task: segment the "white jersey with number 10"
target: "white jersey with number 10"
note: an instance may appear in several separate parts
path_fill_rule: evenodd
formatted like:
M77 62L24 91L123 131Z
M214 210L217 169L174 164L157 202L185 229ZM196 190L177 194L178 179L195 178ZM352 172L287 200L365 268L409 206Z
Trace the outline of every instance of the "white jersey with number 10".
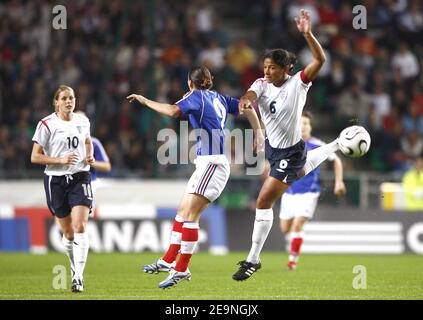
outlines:
M46 165L45 174L51 176L60 176L68 174L73 174L82 171L89 171L90 166L85 163L86 155L86 151L85 142L86 138L90 136L90 122L86 117L73 113L71 121L65 121L59 118L55 112L40 121L38 125L32 140L42 146L45 155L52 157L62 157L71 152L77 153L78 161L75 165Z

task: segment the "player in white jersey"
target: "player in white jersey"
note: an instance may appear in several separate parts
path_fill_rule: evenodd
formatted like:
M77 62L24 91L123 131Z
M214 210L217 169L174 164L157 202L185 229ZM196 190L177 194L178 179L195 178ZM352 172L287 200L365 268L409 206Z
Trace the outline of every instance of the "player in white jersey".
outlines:
M281 230L286 236L287 241L290 245L290 250L288 262L288 268L292 270L296 269L298 263L300 251L303 241L304 233L303 229L306 222L312 218L314 214L320 194L320 168L316 168L306 176L293 183L283 195L281 200L280 217L280 226ZM311 135L312 129L311 121L313 116L307 111L302 114L302 138L306 143L308 151L313 150L325 144L325 143ZM343 169L342 162L338 156L334 153L327 158L334 163L333 164L335 175L334 194L338 196L344 195L346 191L345 185L343 181Z
M339 149L337 140L307 153L305 142L301 138L301 116L311 83L316 77L326 58L323 49L312 33L310 16L307 11L301 10L300 15L296 20L297 28L303 35L313 55L312 61L301 71L292 76L287 73L292 70L296 60L295 55L283 49L269 50L264 57L264 78L257 79L241 99L239 104L240 112L252 108L252 103L257 100L261 117L265 127L267 137L266 142L266 157L269 161L271 169L268 176L263 184L256 202L256 213L252 239L252 246L246 260L240 261L238 271L233 275L233 279L237 281L246 280L255 272L261 268L259 255L273 223L273 204L289 187L293 182L310 172L323 162L331 154Z
M72 278L72 292L84 292L84 285L83 274L88 254L89 247L88 236L86 232L86 227L93 199L92 195L90 173L90 165L94 163L93 148L90 133L90 123L87 118L74 113L76 100L73 88L61 85L54 95L53 103L55 112L44 118L38 124L33 139L34 143L30 161L37 164L46 165L44 183L48 207L54 216L63 233L62 242L70 262Z

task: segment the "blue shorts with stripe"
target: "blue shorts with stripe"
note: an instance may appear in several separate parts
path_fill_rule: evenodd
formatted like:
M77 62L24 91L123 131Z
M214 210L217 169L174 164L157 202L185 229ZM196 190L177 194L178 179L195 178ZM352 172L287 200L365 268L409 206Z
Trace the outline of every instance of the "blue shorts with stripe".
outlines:
M198 156L195 160L196 168L189 181L187 187L187 192L197 194L205 197L211 202L216 200L224 189L229 178L230 170L229 162L224 155L212 155L208 156Z
M72 175L56 176L52 176L44 175L44 185L48 207L53 215L59 218L63 218L69 215L73 207L79 205L86 206L91 209L93 200L90 172L84 171L83 172L79 172Z

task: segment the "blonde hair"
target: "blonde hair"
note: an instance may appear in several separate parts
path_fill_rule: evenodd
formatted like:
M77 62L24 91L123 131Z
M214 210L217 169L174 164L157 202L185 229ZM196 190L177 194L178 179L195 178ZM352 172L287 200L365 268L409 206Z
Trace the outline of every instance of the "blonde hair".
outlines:
M53 101L53 103L52 103L55 110L57 112L56 102L58 99L61 92L68 90L74 92L73 88L70 87L65 85L60 85L59 87L54 94Z

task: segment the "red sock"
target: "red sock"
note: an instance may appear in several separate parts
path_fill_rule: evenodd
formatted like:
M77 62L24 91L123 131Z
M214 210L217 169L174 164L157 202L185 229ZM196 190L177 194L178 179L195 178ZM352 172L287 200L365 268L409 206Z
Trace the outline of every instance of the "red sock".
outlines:
M185 272L187 269L189 264L196 245L198 241L199 224L194 222L185 222L182 229L181 253L175 268L176 271L181 272Z
M172 231L170 244L168 249L166 253L162 259L168 263L172 263L175 261L180 249L181 245L182 232L183 222L183 218L179 216L176 216L174 222Z
M303 243L303 238L297 237L295 238L293 238L291 242L291 246L290 255L295 256L299 256L302 243Z

